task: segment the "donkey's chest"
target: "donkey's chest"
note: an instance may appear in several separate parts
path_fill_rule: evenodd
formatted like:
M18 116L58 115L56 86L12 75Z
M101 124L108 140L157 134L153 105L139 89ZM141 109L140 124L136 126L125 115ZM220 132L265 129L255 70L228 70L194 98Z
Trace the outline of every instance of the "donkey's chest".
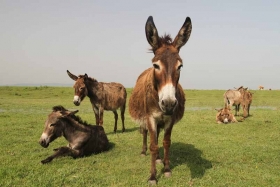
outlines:
M144 128L148 128L147 124L148 125L149 125L151 129L155 130L159 128L167 129L169 127L174 124L172 119L172 116L170 115L163 115L163 113L159 111L158 112L154 112L148 117L148 121L146 121L146 123L142 124L146 127Z

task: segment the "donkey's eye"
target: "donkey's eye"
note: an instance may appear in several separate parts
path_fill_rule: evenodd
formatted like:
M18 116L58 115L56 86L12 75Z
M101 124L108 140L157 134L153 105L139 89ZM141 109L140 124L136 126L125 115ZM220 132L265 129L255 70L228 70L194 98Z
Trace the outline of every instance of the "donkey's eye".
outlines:
M83 90L84 88L85 87L80 87L80 90Z
M183 66L184 65L179 65L178 68L179 72Z
M153 66L154 68L159 70L160 68L158 64L153 64Z

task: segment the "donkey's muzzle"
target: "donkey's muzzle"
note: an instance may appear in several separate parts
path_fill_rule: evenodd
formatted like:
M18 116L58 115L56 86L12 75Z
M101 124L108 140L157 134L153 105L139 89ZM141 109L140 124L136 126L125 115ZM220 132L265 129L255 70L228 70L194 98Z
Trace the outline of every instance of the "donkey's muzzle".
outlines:
M80 102L79 101L75 101L74 99L73 103L77 106L81 105L80 104Z
M73 101L73 103L77 106L79 106L81 101L80 97L76 95L75 94Z
M48 144L45 139L41 139L40 138L39 143L42 147L47 148L49 146L49 142Z
M161 110L163 111L165 115L171 115L173 114L174 110L178 104L178 103L177 99L171 100L172 99L168 99L164 100L161 100L160 105Z

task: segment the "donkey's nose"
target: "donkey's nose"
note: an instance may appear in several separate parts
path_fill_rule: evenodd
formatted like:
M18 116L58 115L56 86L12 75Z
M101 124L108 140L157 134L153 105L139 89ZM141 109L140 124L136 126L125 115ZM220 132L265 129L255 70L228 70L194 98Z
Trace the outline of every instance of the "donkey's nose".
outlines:
M40 138L39 143L42 147L47 148L49 144L46 143L46 141L47 140L41 139Z
M77 106L81 105L80 104L80 102L76 100L74 100L73 103Z
M171 100L173 99L164 99L166 100L162 100L161 103L161 108L163 109L163 113L164 111L166 115L172 115L175 107L176 107L178 103L177 99Z
M228 118L225 118L224 121L225 124L229 123Z
M80 100L81 101L79 96L75 95L73 101L73 103L77 106L81 105L80 104Z

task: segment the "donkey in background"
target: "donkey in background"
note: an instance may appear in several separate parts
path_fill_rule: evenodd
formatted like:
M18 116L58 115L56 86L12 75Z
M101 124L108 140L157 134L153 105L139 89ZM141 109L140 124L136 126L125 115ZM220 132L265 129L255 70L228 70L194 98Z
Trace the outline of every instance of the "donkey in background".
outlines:
M44 164L52 161L54 158L62 156L71 156L74 158L82 157L83 156L87 156L91 154L103 152L108 150L109 146L109 142L102 126L89 125L81 120L79 116L75 116L78 110L72 112L67 110L62 106L55 106L45 122L45 127L40 139L39 142L42 147L47 148L52 141L59 137L63 135L69 143L68 147L66 146L54 149L55 153L40 162Z
M117 129L117 124L118 116L117 109L120 108L122 124L122 132L126 131L125 130L124 119L125 121L124 113L125 113L127 93L125 88L122 84L113 82L109 83L99 82L95 79L90 77L86 74L77 76L71 73L67 70L68 76L75 81L74 87L75 93L73 103L78 107L85 97L88 96L92 105L95 116L96 121L96 125L103 125L103 114L104 110L113 111L115 120L114 132L116 133Z
M239 115L238 114L240 109L240 105L242 105L243 111L243 117L247 117L249 116L249 112L252 101L252 93L247 90L249 88L245 88L242 86L235 90L232 90L230 89L225 92L223 96L225 105L226 106L230 108L233 106L235 106L235 116Z
M216 122L219 124L223 123L226 124L230 123L234 123L238 122L234 116L231 112L231 109L225 106L225 107L220 109L216 109L214 110L218 111L216 115Z
M163 138L164 156L163 160L164 168L164 175L169 178L171 174L169 159L169 150L171 143L171 134L173 126L176 123L183 117L185 101L184 91L179 83L180 71L183 65L182 59L180 58L179 53L180 48L187 42L190 36L192 28L191 19L187 17L182 27L173 42L170 36L159 37L159 36L151 15L147 20L145 28L147 41L151 45L154 56L152 60L153 66L142 73L138 78L129 101L129 112L133 120L139 124L143 135L142 155L146 155L147 147L147 133L150 132L150 141L151 163L150 176L148 180L149 184L156 184L156 162L161 162L159 155L158 138L161 129L164 129L164 140Z

